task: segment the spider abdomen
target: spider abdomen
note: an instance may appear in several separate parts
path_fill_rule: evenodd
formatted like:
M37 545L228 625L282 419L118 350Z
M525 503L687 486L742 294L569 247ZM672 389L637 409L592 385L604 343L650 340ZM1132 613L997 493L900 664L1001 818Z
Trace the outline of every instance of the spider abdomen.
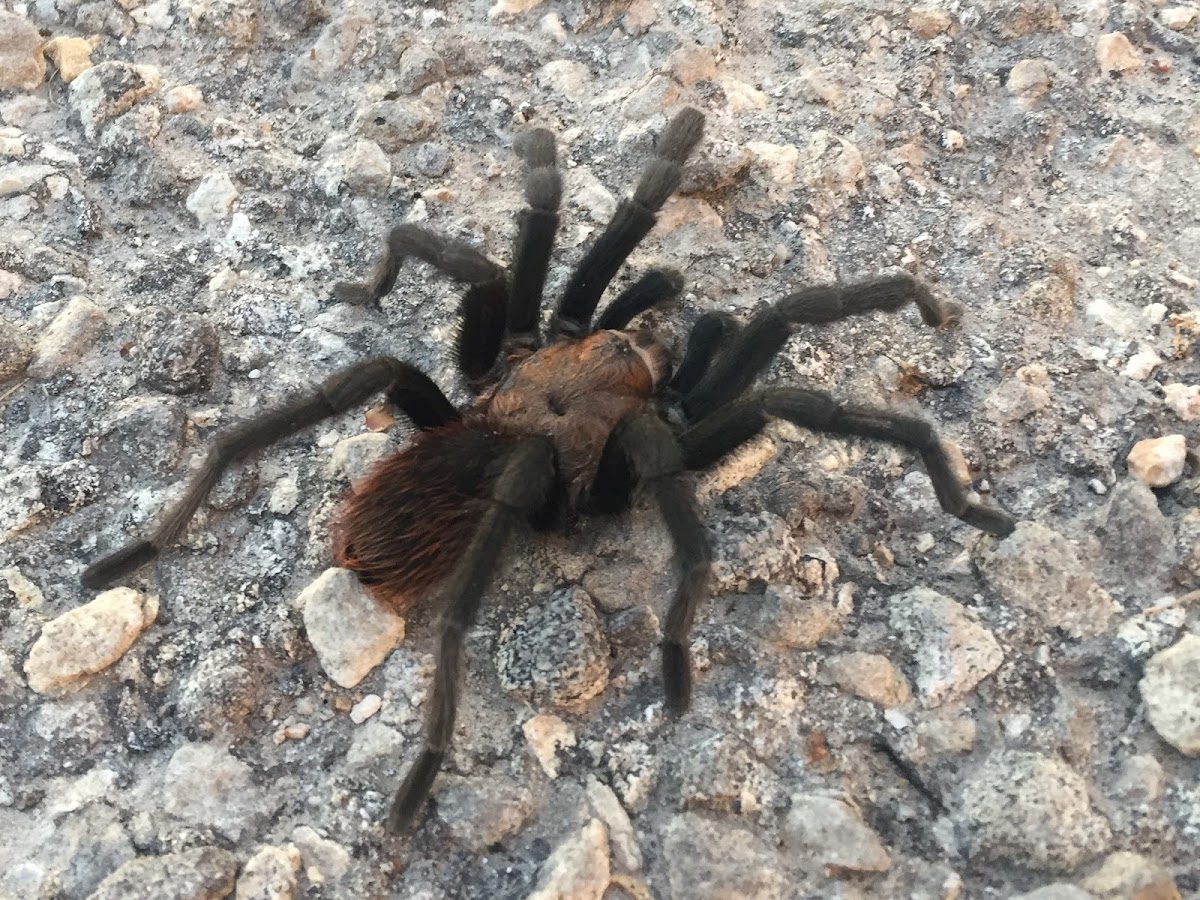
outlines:
M496 475L497 465L513 440L492 430L476 415L444 426L418 433L409 446L377 463L366 477L343 500L334 520L333 545L336 564L353 571L375 596L402 612L424 593L442 580L464 553Z

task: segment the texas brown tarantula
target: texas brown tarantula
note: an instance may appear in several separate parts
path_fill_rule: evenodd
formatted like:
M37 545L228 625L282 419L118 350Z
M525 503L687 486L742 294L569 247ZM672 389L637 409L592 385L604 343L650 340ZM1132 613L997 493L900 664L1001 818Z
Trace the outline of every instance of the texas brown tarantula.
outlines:
M539 529L560 526L573 512L610 513L626 508L636 487L657 507L673 543L679 581L666 617L661 651L666 706L677 716L689 706L691 683L688 634L710 569L710 549L684 474L706 468L780 418L813 430L889 441L919 451L942 507L968 524L1004 536L1015 527L1008 514L967 497L932 427L919 418L840 404L825 392L781 386L745 393L796 327L914 303L929 326L955 323L958 309L937 299L922 283L903 273L795 291L741 324L721 311L699 316L673 373L668 349L651 333L627 327L638 314L681 293L679 274L652 269L613 300L592 324L600 298L626 259L656 223L656 214L681 182L683 164L702 136L704 116L686 107L670 121L636 187L570 276L542 343L540 307L557 225L562 186L552 133L541 128L525 135L525 199L511 272L470 246L411 224L392 229L384 257L366 284L338 284L339 299L373 304L393 288L402 260L413 256L468 286L461 304L462 326L454 346L458 368L477 395L472 405L460 411L424 373L393 357L374 358L335 373L315 391L220 434L190 487L149 538L135 541L88 567L82 578L88 587L100 587L150 561L175 540L230 463L312 424L354 408L379 391L419 429L408 447L379 462L341 504L334 535L335 557L379 597L402 611L435 586L444 615L423 751L398 791L387 822L391 831L408 830L416 821L452 740L465 638L512 527L522 519Z

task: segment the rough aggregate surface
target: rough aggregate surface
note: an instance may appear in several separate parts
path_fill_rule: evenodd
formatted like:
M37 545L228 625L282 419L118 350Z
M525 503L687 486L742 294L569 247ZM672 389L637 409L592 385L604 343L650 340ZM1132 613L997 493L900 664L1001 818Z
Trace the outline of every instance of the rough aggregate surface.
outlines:
M1193 0L958 0L777 3L766 0L433 0L405 5L373 0L27 0L0 10L0 897L21 900L165 898L1039 898L1200 898L1200 429L1200 9ZM339 496L409 432L377 405L305 430L228 473L171 551L99 600L78 584L84 565L152 526L222 431L368 355L391 354L420 366L459 404L470 398L450 355L461 288L415 263L376 308L336 301L332 285L368 272L392 223L418 221L509 261L521 202L516 141L534 125L553 129L565 178L563 224L546 291L552 298L637 175L670 114L685 104L706 112L706 134L681 188L617 284L658 263L685 273L684 298L642 316L677 351L700 312L723 308L742 318L795 287L907 269L964 310L957 328L927 329L912 308L798 330L761 382L815 386L853 404L891 407L935 422L963 482L1022 521L1005 541L981 535L941 510L918 456L906 449L777 426L695 484L714 549L713 593L695 620L693 708L678 722L663 711L657 644L673 585L670 547L648 505L550 537L517 534L470 633L455 740L420 830L404 840L382 830L390 798L420 745L440 611L418 601L403 620L330 571L329 527Z

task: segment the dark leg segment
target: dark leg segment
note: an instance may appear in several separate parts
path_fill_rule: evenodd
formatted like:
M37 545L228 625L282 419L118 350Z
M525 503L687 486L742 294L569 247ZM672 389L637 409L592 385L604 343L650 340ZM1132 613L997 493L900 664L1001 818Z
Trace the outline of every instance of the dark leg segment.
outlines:
M686 394L693 390L704 375L721 346L729 342L741 327L733 316L724 312L710 312L701 315L691 330L683 357L670 383L670 387L679 394Z
M526 163L525 196L528 206L520 214L506 329L513 343L529 346L537 346L538 317L552 250L559 223L558 209L561 201L562 188L561 177L556 167L556 151L554 136L547 129L537 129L526 136L523 155Z
M608 463L610 473L630 472L656 504L673 543L679 582L664 625L664 638L661 648L667 709L678 716L689 707L691 691L691 671L689 637L697 606L702 598L711 567L711 555L706 530L696 511L694 501L680 475L684 467L684 458L679 444L668 426L655 413L641 413L627 417L614 431L605 450L605 457L621 456L624 463ZM600 493L606 488L598 482L592 493Z
M624 291L606 307L595 327L596 330L622 330L637 316L654 306L674 299L682 290L684 282L681 274L675 270L652 269Z
M176 540L229 465L313 424L351 409L384 390L390 402L422 429L437 427L457 418L459 414L436 385L417 368L389 357L381 357L338 371L311 393L297 398L278 409L269 411L242 423L219 435L183 497L170 507L150 538L136 540L87 567L81 579L85 587L99 589L152 560L167 546Z
M679 440L688 469L705 468L758 433L771 417L782 418L813 431L878 439L914 449L920 453L940 504L944 510L972 526L998 536L1010 535L1015 526L1014 520L1001 509L972 501L954 474L950 461L932 426L919 418L888 412L843 406L825 392L788 388L776 388L766 390L727 405L683 433Z
M926 325L945 326L956 323L961 313L959 307L938 300L926 286L907 273L899 273L858 282L806 288L787 296L766 310L755 315L740 333L718 356L695 388L685 395L683 407L688 419L697 420L747 389L789 338L793 325L822 323L875 310L894 311L909 303L916 304Z
M611 222L588 251L571 277L560 301L552 328L555 333L573 337L587 333L593 314L604 291L628 256L655 224L658 212L682 180L682 166L702 135L704 116L697 109L685 108L673 118L660 138L654 157L644 170L632 198L621 201Z
M414 224L401 224L389 232L383 257L364 283L338 283L333 293L338 300L361 304L376 302L392 290L404 259L415 256L455 280L468 283L471 287L462 304L463 322L454 350L460 368L468 382L475 383L492 368L501 343L509 292L507 271L465 242L450 239Z
M549 439L537 437L524 440L513 449L493 487L472 541L440 593L447 610L441 622L440 650L430 698L424 748L400 787L389 812L387 827L392 834L410 831L415 824L451 743L464 658L464 641L508 536L516 523L543 505L555 478L554 449Z

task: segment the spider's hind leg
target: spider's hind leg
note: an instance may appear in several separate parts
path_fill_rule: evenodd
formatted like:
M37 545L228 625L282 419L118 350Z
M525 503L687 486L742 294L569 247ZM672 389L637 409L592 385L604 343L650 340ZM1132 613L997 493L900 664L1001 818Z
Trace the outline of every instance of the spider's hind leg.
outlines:
M430 378L411 365L389 357L379 357L344 369L327 378L320 387L276 409L260 414L219 435L183 497L169 508L149 538L137 539L89 566L80 578L86 588L100 589L147 563L177 539L229 465L311 425L355 407L380 391L421 429L436 427L458 418L459 413Z

